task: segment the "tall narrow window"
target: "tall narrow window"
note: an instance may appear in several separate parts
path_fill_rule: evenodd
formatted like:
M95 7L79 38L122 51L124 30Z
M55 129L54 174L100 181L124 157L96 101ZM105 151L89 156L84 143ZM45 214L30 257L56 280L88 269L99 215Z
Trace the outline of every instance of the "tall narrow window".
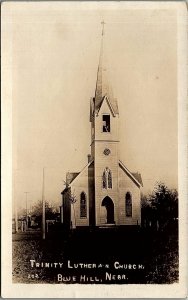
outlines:
M103 118L103 132L110 132L110 115L104 115L102 116Z
M87 209L86 196L84 192L82 192L80 196L80 218L87 218Z
M128 192L127 191L125 199L126 213L127 218L128 217L132 217L132 198L130 193Z
M104 170L102 178L103 189L106 189L107 187L106 175L106 171Z
M112 175L110 169L108 172L108 188L111 189L112 187Z
M111 189L112 187L112 174L108 167L106 167L103 173L102 180L102 185L104 189Z

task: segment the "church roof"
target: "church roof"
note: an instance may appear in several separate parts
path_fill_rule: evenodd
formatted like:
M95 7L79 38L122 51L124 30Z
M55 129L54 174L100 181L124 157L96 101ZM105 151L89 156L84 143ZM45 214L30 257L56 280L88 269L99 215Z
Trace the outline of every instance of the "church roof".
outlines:
M93 160L92 160L80 171L82 172L70 172L72 173L68 172L66 175L66 184L69 186L79 175L83 173L83 171L93 163Z
M104 30L103 28L102 34L101 45L99 61L98 69L97 73L97 77L95 93L95 97L93 100L93 107L96 113L97 112L99 111L103 101L106 96L108 100L109 101L114 113L116 114L120 113L118 111L118 107L117 100L113 95L112 89L109 83L107 76L107 67L106 62L104 56Z
M128 174L130 178L140 187L142 186L143 188L143 185L141 175L140 173L134 173L130 172L124 164L119 160L119 164L122 169L127 173L127 176Z
M137 173L132 173L132 174L137 180L141 185L142 187L143 185L142 178L140 173L136 172Z
M66 175L66 182L68 186L77 176L78 176L80 172L71 172L73 173L68 172Z

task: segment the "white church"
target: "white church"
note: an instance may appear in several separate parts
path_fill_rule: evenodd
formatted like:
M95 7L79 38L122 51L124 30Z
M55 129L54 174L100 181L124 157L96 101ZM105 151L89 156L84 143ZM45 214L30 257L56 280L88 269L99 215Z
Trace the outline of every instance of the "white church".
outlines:
M140 191L142 184L141 174L137 173L131 173L119 158L119 142L118 129L119 113L117 100L113 96L112 91L108 83L106 67L104 63L103 44L104 28L103 26L102 34L100 54L95 93L95 97L91 99L90 108L91 138L91 153L88 157L88 164L78 173L74 172L66 174L66 186L62 193L61 221L66 228L87 227L105 227L109 228L117 226L134 225L141 225L141 193Z

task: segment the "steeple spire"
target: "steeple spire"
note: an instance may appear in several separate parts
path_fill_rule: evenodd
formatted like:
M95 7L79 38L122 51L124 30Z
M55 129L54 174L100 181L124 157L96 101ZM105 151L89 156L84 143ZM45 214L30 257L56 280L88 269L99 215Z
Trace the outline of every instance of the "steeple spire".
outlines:
M106 66L104 60L104 25L107 24L103 21L101 22L102 28L101 43L100 52L98 69L97 74L97 78L94 103L94 108L95 112L98 112L105 97L106 96L108 97L108 101L109 101L115 113L118 113L118 108L116 99L114 99L112 92L112 91L109 87L108 81L107 78Z

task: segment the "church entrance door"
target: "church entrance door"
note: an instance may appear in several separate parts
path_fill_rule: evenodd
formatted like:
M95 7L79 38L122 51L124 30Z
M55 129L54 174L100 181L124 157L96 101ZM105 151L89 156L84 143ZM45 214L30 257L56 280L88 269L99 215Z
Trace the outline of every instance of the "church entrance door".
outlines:
M103 205L106 209L107 213L107 224L112 224L116 223L114 221L114 204L111 198L107 196L103 199L102 203L102 207Z

